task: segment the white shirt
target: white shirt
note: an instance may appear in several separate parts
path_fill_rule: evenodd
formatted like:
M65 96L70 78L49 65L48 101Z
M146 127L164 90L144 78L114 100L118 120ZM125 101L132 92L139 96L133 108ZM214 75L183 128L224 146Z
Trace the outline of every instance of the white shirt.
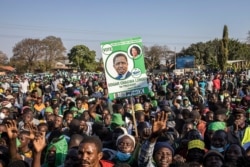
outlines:
M29 84L27 80L26 79L23 83L22 81L18 84L20 85L20 89L21 93L27 93L28 91Z
M6 82L4 83L1 84L1 85L4 89L5 91L10 88L10 85Z

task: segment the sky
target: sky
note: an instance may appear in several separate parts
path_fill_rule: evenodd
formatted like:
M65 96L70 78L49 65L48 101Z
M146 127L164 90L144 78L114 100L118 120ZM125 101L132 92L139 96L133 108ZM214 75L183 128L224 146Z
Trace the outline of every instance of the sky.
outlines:
M96 50L97 59L101 57L100 42L117 40L140 36L143 40L143 44L147 46L159 45L166 46L171 50L177 52L193 43L204 42L222 37L223 26L227 24L229 31L229 37L245 42L250 30L250 0L244 0L239 1L231 0L153 0L86 0L21 0L0 0L0 50L5 53L9 58L13 56L12 51L13 47L19 42L26 38L37 38L42 39L48 36L53 36L60 37L68 53L73 46L78 45L85 45L91 50Z

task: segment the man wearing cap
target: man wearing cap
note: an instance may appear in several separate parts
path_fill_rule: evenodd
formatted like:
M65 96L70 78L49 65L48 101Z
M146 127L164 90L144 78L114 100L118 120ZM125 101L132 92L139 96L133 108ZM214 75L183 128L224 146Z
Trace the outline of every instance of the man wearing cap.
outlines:
M192 106L187 96L184 96L183 98L183 102L182 109L188 109L191 113L192 109Z
M196 139L194 140L192 140L188 142L188 149L187 158L187 162L197 162L201 164L202 164L204 153L205 155L205 144L202 140Z

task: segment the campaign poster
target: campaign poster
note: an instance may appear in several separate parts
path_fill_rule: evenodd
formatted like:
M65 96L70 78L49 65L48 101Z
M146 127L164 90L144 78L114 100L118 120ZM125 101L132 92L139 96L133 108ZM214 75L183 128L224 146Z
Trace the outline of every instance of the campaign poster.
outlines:
M176 69L190 68L194 68L194 64L195 58L194 56L186 55L185 56L177 57L176 58Z
M109 94L109 98L112 100L118 98L124 98L143 94L147 94L149 91L148 87L146 70L145 68L144 57L142 49L143 47L142 40L139 36L135 38L131 38L122 40L111 41L107 42L102 42L101 45L102 56L104 64L105 73L107 84Z

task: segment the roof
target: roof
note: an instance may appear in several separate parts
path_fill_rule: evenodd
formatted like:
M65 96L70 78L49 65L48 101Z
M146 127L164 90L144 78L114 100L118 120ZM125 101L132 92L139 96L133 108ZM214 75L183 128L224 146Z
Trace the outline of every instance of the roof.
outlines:
M0 66L0 69L12 72L15 71L15 68L10 66Z
M232 63L242 62L246 60L228 60L227 63L231 64Z

